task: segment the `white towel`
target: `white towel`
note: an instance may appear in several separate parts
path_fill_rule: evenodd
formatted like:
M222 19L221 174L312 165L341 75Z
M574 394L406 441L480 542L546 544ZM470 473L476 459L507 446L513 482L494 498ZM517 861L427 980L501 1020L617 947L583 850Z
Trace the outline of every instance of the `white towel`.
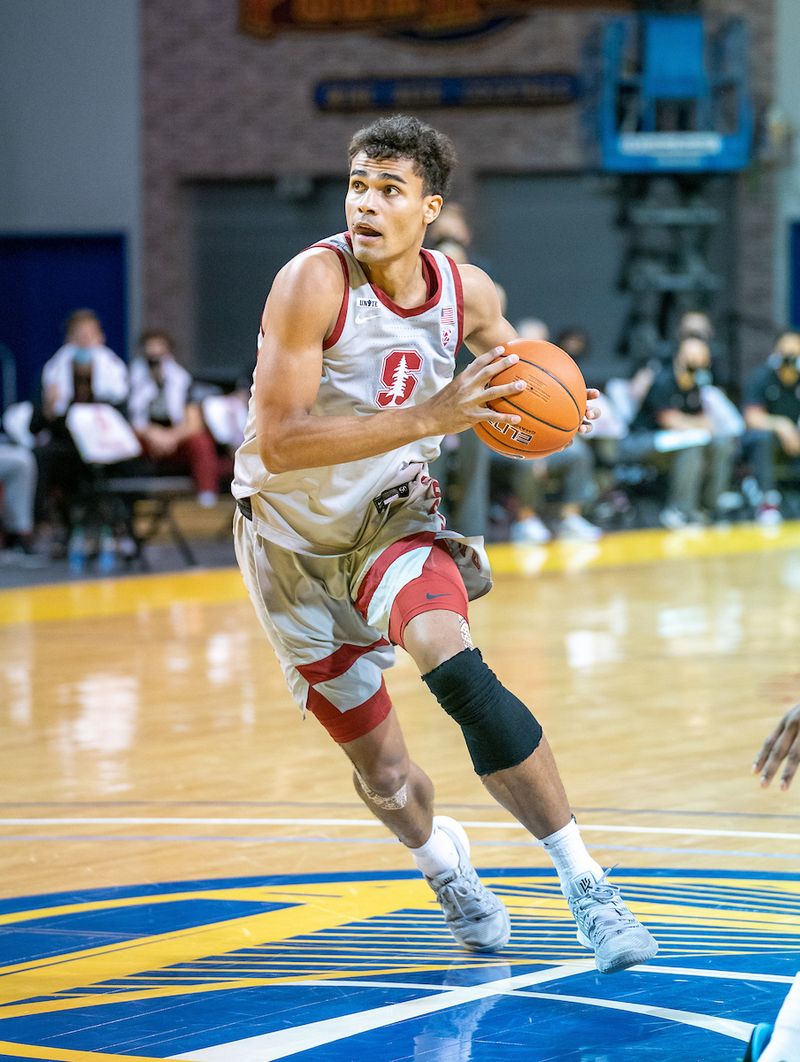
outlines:
M128 394L128 370L124 362L108 347L99 345L90 348L92 369L91 374L92 394L95 401L117 405L125 401ZM68 343L61 347L45 365L42 372L43 387L47 390L52 388L55 394L53 409L55 416L64 415L74 396L73 359L79 348L76 344Z
M131 363L130 380L130 392L128 406L129 417L135 429L143 429L149 422L149 408L158 393L158 387L152 376L148 363L144 358L138 357ZM164 358L161 365L164 378L164 393L168 413L173 426L182 423L185 418L185 412L192 380L191 375L171 357Z

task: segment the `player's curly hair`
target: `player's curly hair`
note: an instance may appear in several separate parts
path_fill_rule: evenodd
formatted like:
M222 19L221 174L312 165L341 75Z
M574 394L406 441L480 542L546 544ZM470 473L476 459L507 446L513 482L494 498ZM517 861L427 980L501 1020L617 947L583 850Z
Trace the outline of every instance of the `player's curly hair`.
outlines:
M378 119L357 131L351 139L348 151L348 160L351 164L356 153L363 152L371 159L394 158L409 158L415 163L415 172L423 179L423 195L437 194L445 196L449 188L451 174L457 160L455 149L449 137L412 116L395 115Z

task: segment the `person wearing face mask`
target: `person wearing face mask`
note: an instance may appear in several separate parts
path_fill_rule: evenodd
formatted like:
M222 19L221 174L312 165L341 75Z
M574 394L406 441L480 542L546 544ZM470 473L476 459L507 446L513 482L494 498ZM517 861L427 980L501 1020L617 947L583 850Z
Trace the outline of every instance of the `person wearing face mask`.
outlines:
M800 332L788 329L778 336L774 349L765 363L757 368L748 380L744 396L744 414L749 433L749 454L761 496L757 518L763 524L777 524L781 522L780 495L776 490L776 464L787 464L789 476L800 483Z
M710 348L705 340L697 336L689 336L680 340L671 363L659 371L633 422L630 434L620 442L620 459L625 460L653 460L658 464L667 463L669 476L666 506L660 514L661 525L674 529L707 522L706 512L717 516L720 496L728 489L737 443L736 437L716 433L714 423L704 410L701 390L712 382Z
M65 325L65 342L45 364L42 371L41 407L34 414L30 430L40 438L34 452L38 468L36 511L40 520L53 525L54 538L53 553L58 557L64 552L66 534L71 524L71 510L75 499L91 490L92 474L80 454L67 425L67 415L72 405L88 403L106 403L119 409L128 396L128 370L124 361L105 344L105 335L99 318L93 310L84 308L72 312Z
M195 484L199 505L208 508L213 507L218 499L220 465L214 442L203 421L199 404L194 397L192 376L174 358L174 342L169 334L161 330L148 330L139 339L139 353L131 365L131 385L128 405L129 417L147 457L155 464L157 472L171 474L190 473Z

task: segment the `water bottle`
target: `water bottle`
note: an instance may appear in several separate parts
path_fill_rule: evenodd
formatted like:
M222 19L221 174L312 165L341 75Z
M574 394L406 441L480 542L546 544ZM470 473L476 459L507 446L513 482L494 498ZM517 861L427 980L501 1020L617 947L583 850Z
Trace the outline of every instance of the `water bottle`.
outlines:
M73 574L80 574L85 571L87 560L87 545L85 533L81 527L76 527L73 531L69 539L67 556L69 569Z
M100 533L97 566L100 573L107 574L112 573L116 568L117 559L116 552L116 542L111 529L107 527L103 527Z

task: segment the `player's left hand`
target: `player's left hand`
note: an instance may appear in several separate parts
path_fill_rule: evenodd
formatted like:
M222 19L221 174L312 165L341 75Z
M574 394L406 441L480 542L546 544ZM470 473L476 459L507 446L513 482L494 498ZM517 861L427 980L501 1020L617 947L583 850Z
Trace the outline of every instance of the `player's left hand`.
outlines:
M587 434L591 432L593 428L592 422L600 417L601 413L600 409L595 407L589 407L588 405L582 422L578 430L579 434ZM587 388L587 402L599 398L600 394L599 390L594 388Z
M578 429L579 434L589 434L593 429L592 422L601 416L601 409L587 406L586 411L582 422ZM587 388L587 402L599 397L600 393L596 388ZM571 439L559 452L562 452L570 447L575 439Z
M800 703L784 715L777 727L766 739L755 760L752 768L754 773L761 772L761 786L768 787L782 761L786 760L780 781L780 788L785 791L791 784L800 763Z

